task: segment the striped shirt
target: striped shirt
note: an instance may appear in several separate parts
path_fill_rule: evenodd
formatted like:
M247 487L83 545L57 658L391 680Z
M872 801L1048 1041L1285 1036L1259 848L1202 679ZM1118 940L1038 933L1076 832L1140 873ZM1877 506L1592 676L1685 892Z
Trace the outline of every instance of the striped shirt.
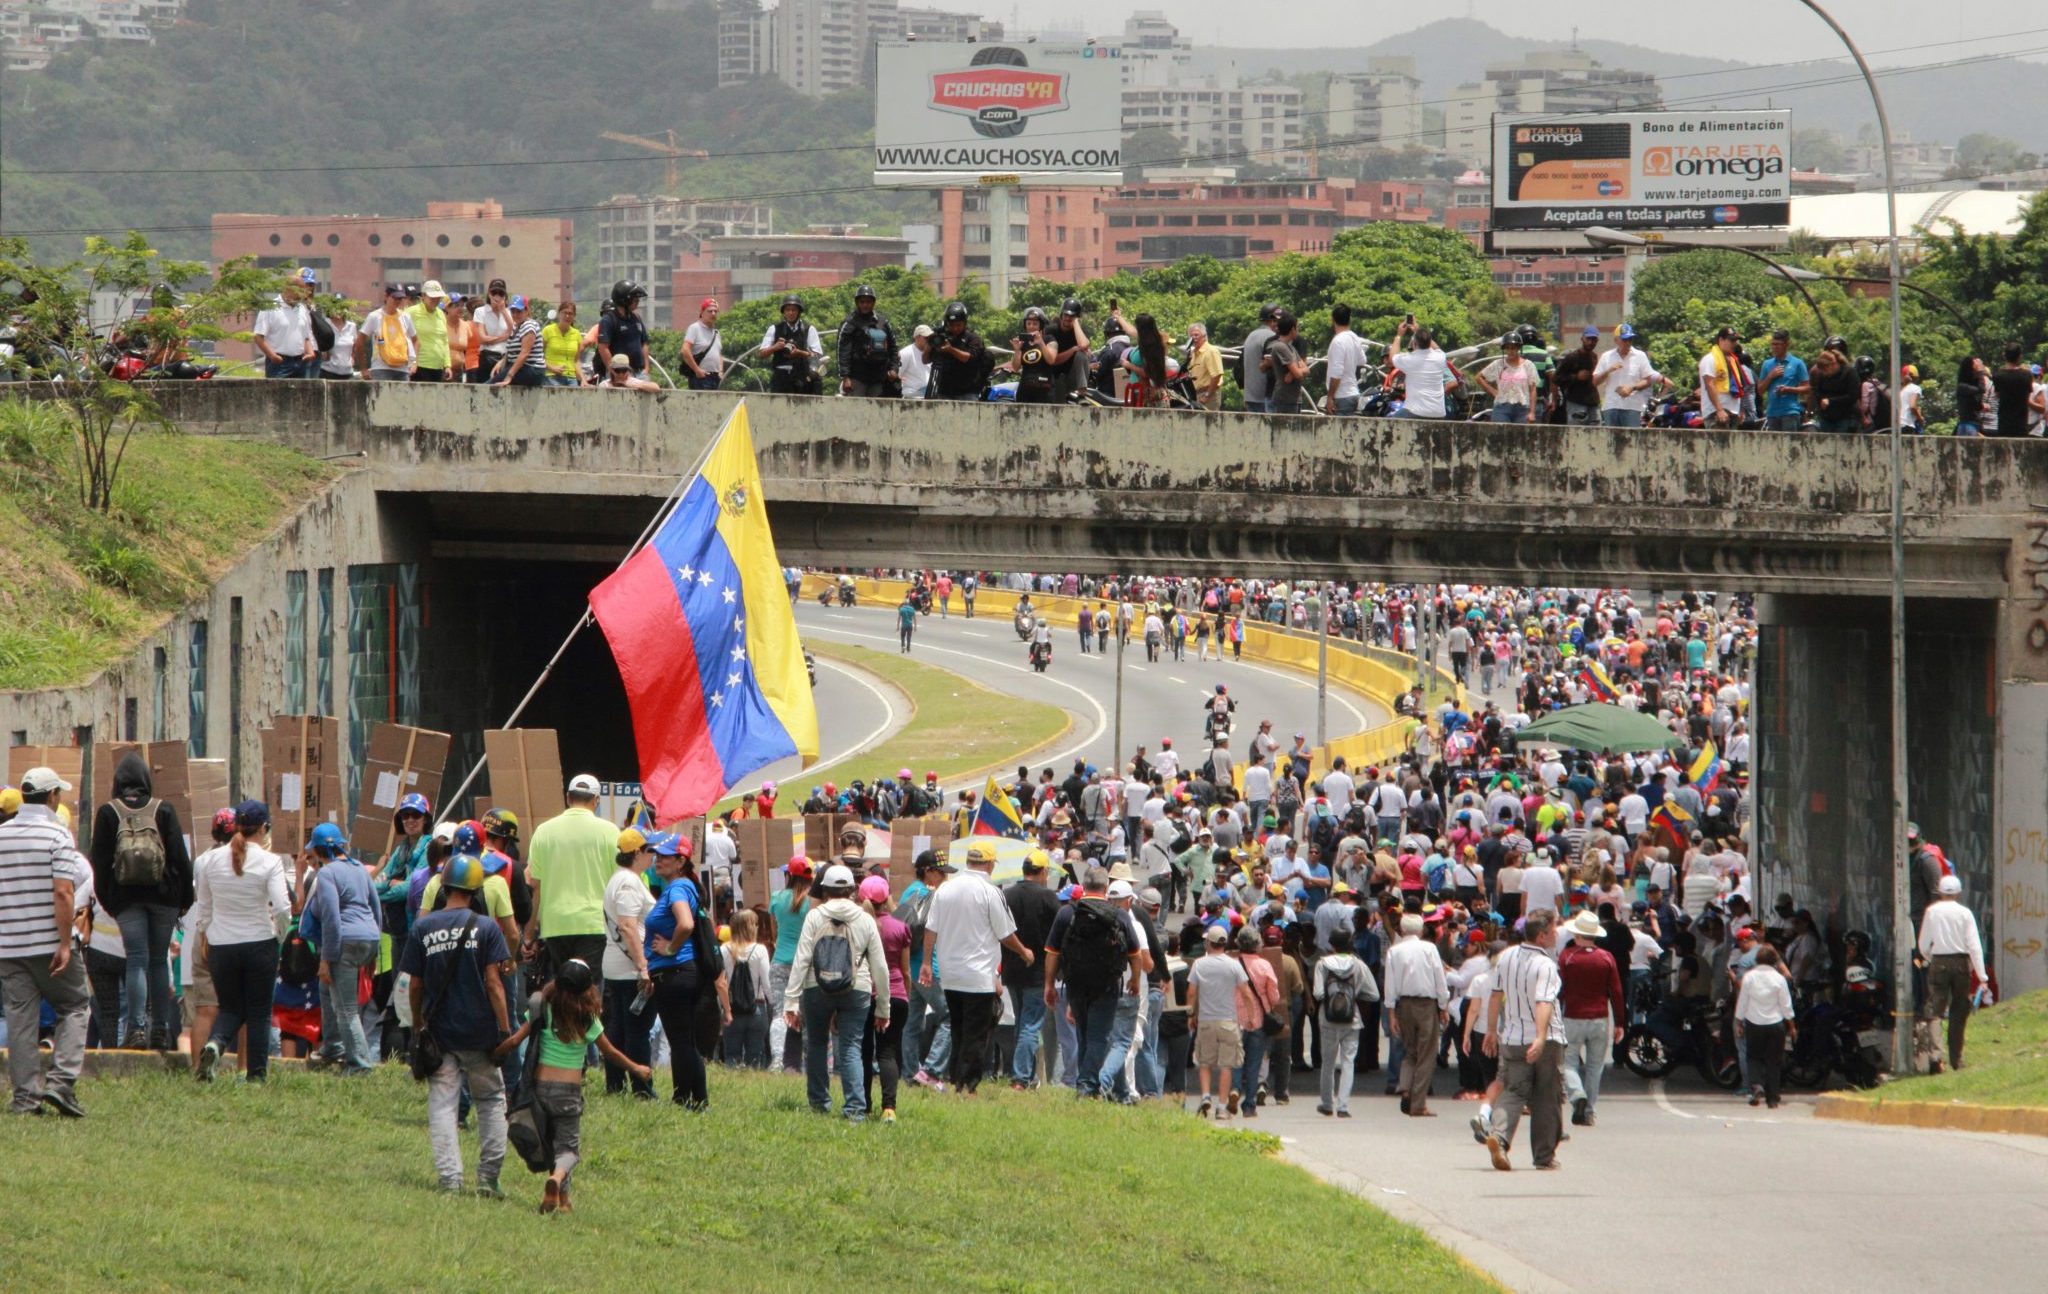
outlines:
M55 913L55 883L60 880L70 882L80 871L89 869L69 833L47 805L24 805L16 817L0 826L0 958L21 958L49 955L61 948L62 940Z
M1525 943L1511 947L1502 953L1493 971L1492 988L1502 997L1498 1041L1504 1047L1526 1046L1535 1038L1535 1015L1538 1004L1548 1002L1552 1007L1547 1040L1563 1043L1563 1014L1560 1002L1561 979L1557 966L1548 953L1539 946Z
M508 357L517 357L526 337L530 334L534 341L525 363L524 367L546 369L546 355L541 326L530 318L517 327L506 343L506 353Z

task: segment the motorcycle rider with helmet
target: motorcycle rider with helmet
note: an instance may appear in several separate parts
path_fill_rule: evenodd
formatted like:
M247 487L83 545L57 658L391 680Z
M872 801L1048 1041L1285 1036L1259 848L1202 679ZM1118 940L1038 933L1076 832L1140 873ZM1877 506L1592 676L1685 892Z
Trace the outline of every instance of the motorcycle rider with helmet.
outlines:
M1080 320L1084 307L1079 298L1069 296L1062 304L1060 316L1050 330L1055 349L1050 361L1056 374L1051 400L1057 404L1074 400L1079 390L1088 384L1088 369L1091 353L1089 342Z
M838 337L838 362L841 375L840 391L842 395L877 398L900 396L897 338L890 323L875 311L876 296L872 288L863 282L854 288L854 311L842 322Z
M986 383L989 364L985 343L968 326L968 311L962 303L955 301L946 305L940 333L933 339L932 372L926 398L953 400L974 400L979 398Z
M644 376L647 366L647 328L639 313L641 304L648 296L646 289L636 282L621 279L613 285L611 295L612 311L600 320L597 343L597 369L602 375L611 372L614 354L628 357L633 375Z
M1021 322L1022 335L1011 340L1013 354L1010 365L1018 374L1016 403L1051 403L1058 381L1053 345L1046 333L1046 315L1040 307L1032 306L1024 311Z
M769 326L758 352L772 364L770 392L784 394L818 394L818 381L813 362L823 352L817 330L802 318L804 307L800 297L790 293L781 300L781 319Z

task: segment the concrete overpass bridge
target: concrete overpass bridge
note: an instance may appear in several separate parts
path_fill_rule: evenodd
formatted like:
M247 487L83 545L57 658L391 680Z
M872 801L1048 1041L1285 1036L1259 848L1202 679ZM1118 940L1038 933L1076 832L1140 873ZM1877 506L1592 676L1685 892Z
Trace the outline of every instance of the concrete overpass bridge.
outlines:
M1888 459L1883 438L1799 434L1629 431L749 396L749 406L779 546L786 561L821 564L1184 571L1757 591L1763 624L1754 711L1758 851L1766 890L1791 889L1837 929L1889 926ZM439 588L441 625L454 607L502 632L503 598L557 579L556 601L523 600L539 639L549 639L591 572L613 563L723 422L737 397L720 393L623 394L402 385L250 382L191 385L163 392L170 414L191 433L257 437L363 463L345 488L373 503L348 529L354 549ZM1991 919L2005 988L2048 985L2048 452L2031 442L1913 440L1905 447L1910 774L1913 816L1963 870L1971 898Z

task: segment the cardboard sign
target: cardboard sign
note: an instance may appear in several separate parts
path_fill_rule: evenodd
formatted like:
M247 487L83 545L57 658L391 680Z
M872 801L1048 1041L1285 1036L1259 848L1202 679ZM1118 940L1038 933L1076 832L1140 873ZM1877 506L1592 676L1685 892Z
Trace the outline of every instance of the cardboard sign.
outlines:
M785 865L795 852L795 821L787 818L744 819L731 824L739 855L739 882L741 897L750 905L765 903L771 894L770 872Z
M76 746L48 745L24 745L8 748L6 785L17 786L28 770L37 767L49 767L74 787L73 799L84 784L84 749Z
M220 759L188 759L188 794L192 817L186 826L191 839L191 852L195 858L211 846L211 821L219 809L231 807L228 760Z
M448 734L384 722L374 727L366 753L356 818L351 833L351 844L358 857L381 861L392 846L395 829L394 817L400 799L414 792L425 796L430 803L437 803L451 740ZM521 817L522 839L530 828Z
M893 893L901 893L902 887L915 880L915 859L928 848L943 860L954 838L952 821L949 816L936 815L922 818L898 818L890 822L891 838L888 873Z
M858 815L829 813L804 815L803 846L802 852L819 868L838 854L838 832L848 825L861 825Z
M537 826L564 811L566 804L557 733L554 729L485 730L484 737L491 806L512 812L520 824L523 839L528 838Z
M273 850L288 855L301 853L313 828L323 822L340 825L343 819L339 720L332 717L302 715L277 717L271 727L258 732L262 754L264 794L271 810Z

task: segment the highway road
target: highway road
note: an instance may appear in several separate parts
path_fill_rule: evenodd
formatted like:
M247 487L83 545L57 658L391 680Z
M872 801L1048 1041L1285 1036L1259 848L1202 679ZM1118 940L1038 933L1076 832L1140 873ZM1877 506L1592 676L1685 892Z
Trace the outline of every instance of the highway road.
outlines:
M1032 766L1065 769L1077 757L1102 766L1111 762L1115 706L1115 639L1109 656L1080 654L1076 630L1054 630L1054 659L1047 674L1033 673L1009 617L943 618L935 614L919 618L912 659L953 671L1000 692L1062 706L1075 718L1075 727L1055 749L1033 756ZM1270 718L1283 749L1297 730L1314 737L1316 694L1314 676L1246 661L1196 662L1191 649L1186 660L1146 664L1141 642L1125 655L1123 693L1124 761L1142 744L1156 754L1161 737L1170 737L1186 759L1198 758L1208 749L1202 738L1201 705L1220 681L1238 701L1232 748L1242 750L1263 718ZM887 651L898 648L893 607L824 608L807 599L796 610L801 635ZM1329 734L1333 737L1384 723L1391 717L1384 706L1332 686L1327 706ZM862 705L847 687L830 685L821 668L819 688L820 721L838 731L857 726L831 716L843 701Z

